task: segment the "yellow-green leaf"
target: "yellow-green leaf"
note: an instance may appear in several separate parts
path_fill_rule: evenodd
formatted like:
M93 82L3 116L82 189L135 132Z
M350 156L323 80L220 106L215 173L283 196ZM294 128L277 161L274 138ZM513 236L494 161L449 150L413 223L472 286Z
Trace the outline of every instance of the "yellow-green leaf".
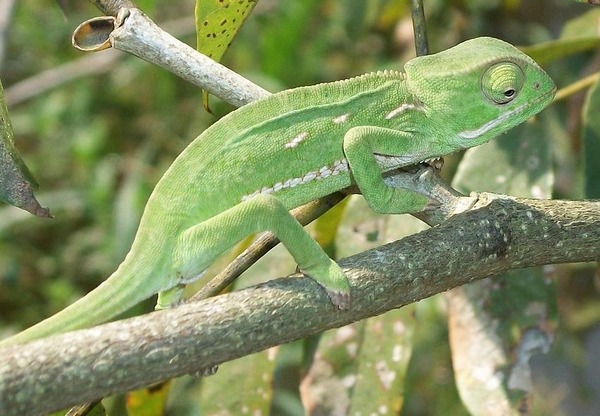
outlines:
M600 108L600 82L596 82L587 95L583 111L582 130L583 151L584 161L585 196L588 198L600 198L600 168L597 163L600 157L600 120L598 116L598 112Z
M197 38L197 50L216 61L220 60L244 22L257 4L258 0L197 0L195 10ZM208 110L208 95L204 90L203 95L203 101L204 107Z
M167 381L148 388L134 391L127 394L126 401L127 414L139 416L158 416L164 414L169 391L170 391L171 381Z

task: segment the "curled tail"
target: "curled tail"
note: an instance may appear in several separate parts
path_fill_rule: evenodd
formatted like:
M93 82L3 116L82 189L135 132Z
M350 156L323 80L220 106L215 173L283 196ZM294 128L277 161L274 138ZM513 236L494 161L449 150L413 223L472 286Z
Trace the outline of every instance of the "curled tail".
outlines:
M82 298L58 313L27 329L7 339L0 342L0 346L5 346L23 343L56 334L89 327L109 321L125 311L162 290L169 288L169 278L168 273L160 267L152 267L158 259L145 259L135 258L131 252L126 259L112 275L95 289Z

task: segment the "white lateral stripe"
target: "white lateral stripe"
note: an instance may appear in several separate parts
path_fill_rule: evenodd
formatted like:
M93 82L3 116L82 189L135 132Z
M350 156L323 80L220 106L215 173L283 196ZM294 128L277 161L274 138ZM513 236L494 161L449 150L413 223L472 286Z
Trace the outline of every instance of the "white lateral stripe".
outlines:
M502 114L495 119L489 121L480 127L474 130L467 130L460 133L459 134L460 137L466 139L473 139L481 136L512 116L521 112L527 107L527 104L524 104L512 110Z
M296 136L289 142L284 145L285 148L293 148L297 147L300 143L308 137L308 133L307 132L304 132L300 133Z
M347 121L350 115L350 113L346 113L336 117L333 119L333 123L338 124L339 124L343 123Z
M300 177L288 179L282 182L278 182L271 187L263 187L259 190L255 191L251 194L245 195L241 198L241 201L245 201L260 194L270 194L284 189L296 187L301 184L305 184L315 180L320 180L328 177L337 175L343 172L347 172L349 169L346 159L335 160L331 166L324 166L317 170L308 172Z
M403 104L397 108L391 111L386 115L385 119L388 120L392 118L405 111L418 108L413 104L404 103L406 104Z

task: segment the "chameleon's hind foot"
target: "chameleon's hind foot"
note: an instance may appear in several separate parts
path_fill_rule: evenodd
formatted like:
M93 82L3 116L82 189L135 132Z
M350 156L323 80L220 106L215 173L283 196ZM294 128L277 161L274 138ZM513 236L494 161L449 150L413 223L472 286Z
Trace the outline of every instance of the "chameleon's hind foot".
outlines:
M331 290L326 288L326 291L332 303L336 306L341 310L346 310L350 308L351 304L351 297L350 292L344 292L335 290Z
M157 302L155 306L155 310L160 310L172 308L178 306L183 303L183 293L185 288L185 284L180 284L169 289L159 292Z
M346 277L337 263L330 259L329 262L326 266L317 268L311 268L311 270L303 270L303 273L312 278L322 286L326 291L332 303L341 310L346 310L350 308L351 304L351 291L350 286Z

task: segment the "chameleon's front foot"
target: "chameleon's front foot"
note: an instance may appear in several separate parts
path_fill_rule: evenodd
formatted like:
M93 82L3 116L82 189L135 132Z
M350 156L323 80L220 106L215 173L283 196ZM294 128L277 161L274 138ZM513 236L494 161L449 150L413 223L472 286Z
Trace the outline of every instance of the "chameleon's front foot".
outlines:
M326 291L332 303L341 310L346 310L350 308L351 304L351 291L350 286L346 277L337 263L332 260L330 260L328 265L324 267L315 267L308 270L300 270L306 275L312 278L322 286Z

